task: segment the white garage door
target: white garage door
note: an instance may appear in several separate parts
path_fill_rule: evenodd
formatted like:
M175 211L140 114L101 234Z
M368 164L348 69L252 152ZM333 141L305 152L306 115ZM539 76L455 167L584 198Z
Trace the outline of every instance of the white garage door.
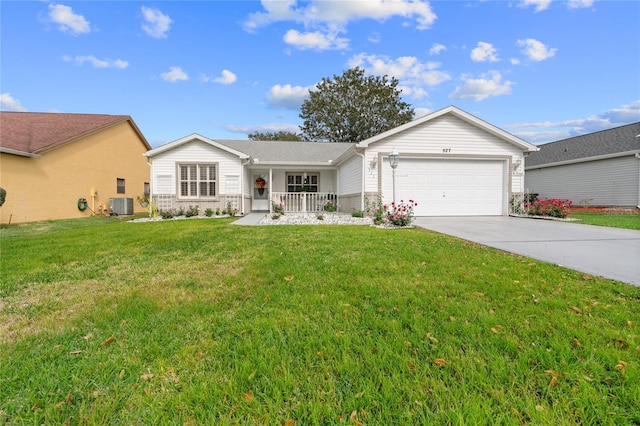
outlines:
M418 204L414 211L416 216L454 216L485 215L502 215L506 190L504 180L505 161L496 160L431 159L430 159L401 158L396 173L396 201L414 199ZM382 187L384 203L389 203L393 199L392 171L386 158L383 167Z

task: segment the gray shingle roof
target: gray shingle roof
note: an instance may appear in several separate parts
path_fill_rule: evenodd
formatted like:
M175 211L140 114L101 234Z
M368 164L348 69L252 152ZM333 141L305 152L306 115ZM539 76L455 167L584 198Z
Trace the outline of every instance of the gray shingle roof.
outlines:
M540 151L532 153L525 159L525 165L527 168L554 163L567 161L584 159L606 155L632 151L640 151L640 137L635 137L640 135L640 122L627 125L558 141L540 145Z
M241 140L225 140L215 139L216 142L220 144L249 155L254 159L258 159L261 162L299 162L322 163L335 160L347 151L356 147L354 143L301 142L291 141L263 141Z

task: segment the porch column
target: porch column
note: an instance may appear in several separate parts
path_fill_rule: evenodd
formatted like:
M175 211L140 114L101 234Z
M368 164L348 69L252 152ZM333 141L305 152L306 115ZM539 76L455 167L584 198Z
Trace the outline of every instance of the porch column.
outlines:
M273 182L273 178L272 169L270 166L269 171L269 177L268 198L268 210L270 215L273 213L272 208L272 202Z

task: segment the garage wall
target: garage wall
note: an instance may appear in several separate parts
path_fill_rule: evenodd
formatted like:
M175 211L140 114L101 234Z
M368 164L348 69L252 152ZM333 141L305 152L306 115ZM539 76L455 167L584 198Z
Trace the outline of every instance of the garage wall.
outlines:
M365 174L366 191L377 192L379 184L379 156L385 157L395 148L401 155L400 161L402 161L402 155L417 154L428 154L445 158L468 157L510 157L513 164L518 160L524 162L522 149L515 146L457 117L447 114L411 128L370 145L367 149L365 164L374 164L378 166L370 172ZM523 184L521 177L515 176L511 181L511 191L518 192L522 190Z

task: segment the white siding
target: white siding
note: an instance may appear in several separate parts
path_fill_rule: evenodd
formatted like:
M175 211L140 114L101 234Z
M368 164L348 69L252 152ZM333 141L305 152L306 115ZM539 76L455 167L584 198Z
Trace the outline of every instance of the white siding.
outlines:
M203 142L195 141L180 146L166 152L159 154L153 158L151 170L152 178L152 193L155 195L176 195L177 182L176 179L177 168L176 164L181 163L218 163L218 190L220 195L224 195L226 186L225 175L238 176L241 174L240 158L230 153L213 147ZM167 185L167 176L171 176L172 186Z
M375 164L378 160L378 154L381 153L385 156L395 148L401 154L400 161L403 155L409 157L431 156L435 158L486 158L511 157L513 162L523 158L523 153L522 149L495 136L463 120L451 115L444 115L372 144L367 149L365 164ZM377 192L379 183L378 176L380 165L378 165L377 170L365 175L366 192ZM511 191L519 191L523 182L519 179L513 179Z
M539 198L553 198L570 199L575 205L586 204L596 206L638 206L640 202L639 198L640 184L640 160L632 155L630 156L536 169L526 170L525 185L529 192L539 194Z
M339 195L361 193L362 189L362 158L359 156L355 156L342 165L339 170L339 186L337 191Z

